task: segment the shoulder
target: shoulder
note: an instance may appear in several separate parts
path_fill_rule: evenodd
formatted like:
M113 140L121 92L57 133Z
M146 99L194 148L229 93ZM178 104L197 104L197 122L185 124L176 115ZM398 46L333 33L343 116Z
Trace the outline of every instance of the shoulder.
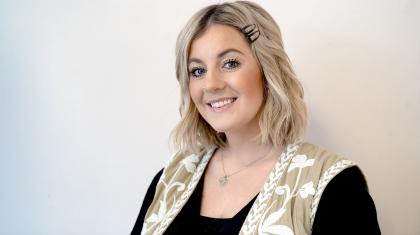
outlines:
M338 174L338 175L333 178L326 189L327 192L327 190L336 189L344 189L349 190L349 187L353 192L354 190L361 191L368 191L368 188L366 180L361 170L358 166L353 166L349 168L344 170Z
M319 189L321 189L327 185L329 181L342 171L348 168L356 165L356 163L352 161L341 155L335 153L322 147L306 142L300 144L298 149L294 158L298 160L292 159L292 163L299 160L301 161L305 160L308 161L311 166L306 172L307 177L311 178L313 180L318 181Z
M163 169L161 169L154 177L152 181L149 186L145 196L144 197L142 205L136 221L131 233L132 234L140 234L143 226L145 216L149 207L153 200L156 191L156 187L159 180L162 175L163 171Z
M325 189L330 182L343 171L356 165L353 161L351 161L340 155L319 146L306 142L304 142L299 144L298 148L288 167L288 172L292 171L295 167L299 168L299 172L298 172L302 182L310 182L312 187L312 195L311 200L307 200L309 210L310 216L310 223L313 224L320 200L323 194Z
M337 162L343 160L348 160L343 156L338 154L323 147L322 147L308 142L304 142L299 145L299 150L298 148L297 154L302 154L306 155L311 158L315 159L315 160L324 164L332 163Z
M153 179L149 188L152 187L150 188L155 188L157 184L163 173L164 169L163 167L162 169L157 172Z
M323 201L332 201L329 199L336 200L342 200L343 196L347 198L360 195L368 192L368 185L364 175L361 170L358 166L352 166L342 171L333 178L331 180L326 187L323 193L320 204Z
M368 191L368 184L360 168L352 161L341 155L335 153L322 147L309 143L302 143L299 148L297 153L305 156L309 159L313 159L313 165L307 170L307 177L316 182L315 191L311 207L311 219L313 227L313 235L322 234L335 234L343 228L353 227L348 232L339 234L364 234L362 228L366 228L367 234L380 234L380 230L378 225L375 205Z
M322 195L315 218L313 225L313 235L322 234L336 234L336 232L341 230L344 234L380 234L375 205L372 198L369 193L367 183L364 176L359 167L354 166L344 170L338 174L329 182ZM343 232L342 228L348 228Z

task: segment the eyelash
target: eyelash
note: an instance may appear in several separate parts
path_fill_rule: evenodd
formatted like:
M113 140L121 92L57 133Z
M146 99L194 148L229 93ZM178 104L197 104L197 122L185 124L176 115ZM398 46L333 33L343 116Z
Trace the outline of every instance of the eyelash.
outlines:
M206 70L206 69L200 66L196 66L198 67L193 67L189 72L189 74L190 78L191 76L195 78L201 77L203 75L196 75L195 72L199 70L202 70L202 74L204 74Z
M241 64L238 59L234 58L232 58L225 60L223 63L223 68L225 68L228 70L232 71L238 68ZM202 76L206 71L206 69L200 66L195 66L197 67L194 67L188 72L190 77L198 78ZM225 66L230 63L233 63L234 65L234 66L230 68L226 68ZM196 75L195 72L199 71L197 70L201 70L202 72L202 74L200 75Z
M233 70L236 69L241 65L238 59L234 58L232 59L228 59L223 62L223 66L224 68L226 64L233 63L235 64L234 67L230 68L226 68L229 70Z

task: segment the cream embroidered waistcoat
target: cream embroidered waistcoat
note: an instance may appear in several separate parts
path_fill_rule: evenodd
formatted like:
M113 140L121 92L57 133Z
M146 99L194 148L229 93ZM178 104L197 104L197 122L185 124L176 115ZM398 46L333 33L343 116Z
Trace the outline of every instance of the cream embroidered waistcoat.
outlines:
M287 145L263 186L241 228L240 233L244 235L252 234L307 235L311 234L312 226L319 201L325 188L332 178L345 169L356 164L310 143L297 143ZM157 185L154 199L147 212L143 226L142 234L163 234L188 200L202 176L206 166L214 152L215 148L201 154L186 156L174 155L167 164Z

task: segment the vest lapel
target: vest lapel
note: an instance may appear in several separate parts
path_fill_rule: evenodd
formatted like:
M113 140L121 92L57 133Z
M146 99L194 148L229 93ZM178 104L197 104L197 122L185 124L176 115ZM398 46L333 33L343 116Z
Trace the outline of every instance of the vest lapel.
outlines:
M262 232L262 226L261 221L263 216L265 216L266 212L271 206L269 204L272 198L276 186L288 165L289 165L290 161L295 154L298 148L299 148L300 142L298 142L293 144L289 144L282 153L279 158L274 168L271 172L261 191L253 205L241 229L240 234L245 235L256 233L258 231Z
M177 159L173 159L169 162L162 175L157 186L157 192L153 201L147 212L145 221L143 225L142 234L163 234L163 233L181 210L195 189L208 163L216 148L213 148L201 157L201 162L199 156L193 154L179 161ZM170 171L171 173L166 176L165 171ZM174 166L177 161L179 163Z

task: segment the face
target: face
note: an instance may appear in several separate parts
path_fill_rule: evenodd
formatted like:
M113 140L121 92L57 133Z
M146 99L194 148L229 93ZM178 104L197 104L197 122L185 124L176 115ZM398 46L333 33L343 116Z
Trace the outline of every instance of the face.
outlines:
M247 128L258 128L259 113L263 102L263 83L261 74L258 64L251 51L249 44L241 33L234 28L229 26L215 24L210 26L206 31L193 41L191 46L188 64L189 76L189 89L191 97L196 107L201 115L216 131L226 133L247 130Z

